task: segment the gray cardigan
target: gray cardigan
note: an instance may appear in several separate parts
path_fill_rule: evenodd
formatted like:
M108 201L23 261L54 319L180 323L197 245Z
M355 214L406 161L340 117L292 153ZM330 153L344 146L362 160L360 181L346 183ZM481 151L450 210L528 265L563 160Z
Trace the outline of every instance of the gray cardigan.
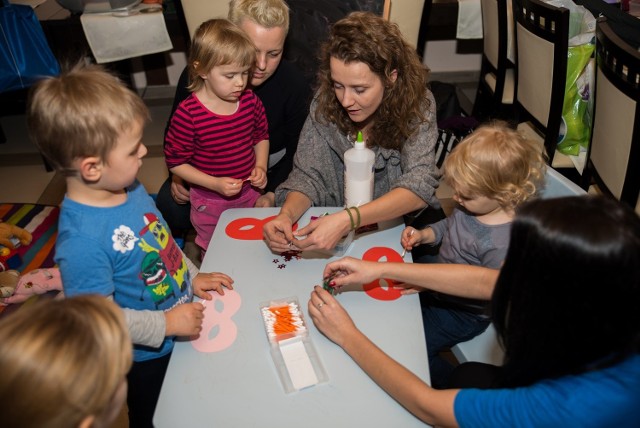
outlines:
M293 168L286 181L280 184L276 190L276 206L282 206L289 192L296 191L303 193L311 200L313 206L344 206L344 152L354 145L334 124L323 124L316 121L314 116L317 104L314 99L308 116L301 132ZM435 190L439 184L440 172L435 164L434 148L437 140L436 105L432 93L428 92L430 103L426 122L420 125L418 131L410 138L405 141L402 151L373 147L375 157L374 200L395 188L400 187L410 190L432 207L439 208L440 204L435 195Z

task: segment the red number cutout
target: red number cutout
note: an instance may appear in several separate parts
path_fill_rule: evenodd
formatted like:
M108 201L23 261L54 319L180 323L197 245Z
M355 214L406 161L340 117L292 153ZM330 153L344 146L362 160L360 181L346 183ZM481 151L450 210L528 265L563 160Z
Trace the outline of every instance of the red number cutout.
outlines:
M228 224L225 230L226 234L231 238L239 240L263 240L263 226L277 216L274 215L264 219L252 218L248 217L235 219ZM297 222L293 226L293 231L297 230Z
M239 309L241 305L241 299L239 294L233 290L225 290L225 296L220 295L216 292L211 292L212 300L201 302L205 306L204 313L204 317L201 334L191 341L193 347L200 352L211 353L221 351L229 347L235 342L237 335L237 327L231 318ZM223 307L221 311L217 311L216 304L218 301L222 303Z
M401 297L400 290L393 287L398 282L391 280L382 278L373 281L363 286L364 291L372 298L385 301L395 300ZM403 258L393 249L386 247L372 247L363 254L362 259L368 261L373 261L377 262L386 257L386 262L404 262ZM383 281L387 283L385 288Z

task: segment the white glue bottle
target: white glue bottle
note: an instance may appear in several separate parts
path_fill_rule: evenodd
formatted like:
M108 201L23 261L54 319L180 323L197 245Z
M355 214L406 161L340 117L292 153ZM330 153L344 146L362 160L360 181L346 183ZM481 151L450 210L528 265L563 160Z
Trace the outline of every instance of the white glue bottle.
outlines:
M359 131L353 148L347 150L344 155L345 207L360 206L371 201L373 197L374 181L374 171L373 171L375 156L374 152L370 149L366 148L363 139L362 132Z

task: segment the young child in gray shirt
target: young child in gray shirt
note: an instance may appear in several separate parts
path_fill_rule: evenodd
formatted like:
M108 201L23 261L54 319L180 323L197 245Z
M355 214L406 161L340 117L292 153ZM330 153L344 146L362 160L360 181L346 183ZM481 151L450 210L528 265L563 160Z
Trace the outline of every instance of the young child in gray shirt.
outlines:
M508 248L511 223L514 217L516 207L534 195L543 181L545 165L542 147L534 141L528 140L502 122L495 122L479 128L460 143L447 158L443 167L445 180L455 191L453 198L458 205L449 217L420 230L408 226L402 233L401 242L404 248L410 249L419 244L441 245L437 263L476 265L496 269L500 268ZM469 340L484 331L489 324L489 302L459 297L426 290L421 296L424 326L428 349L432 384L435 388L444 386L453 367L439 356L440 352L458 343Z

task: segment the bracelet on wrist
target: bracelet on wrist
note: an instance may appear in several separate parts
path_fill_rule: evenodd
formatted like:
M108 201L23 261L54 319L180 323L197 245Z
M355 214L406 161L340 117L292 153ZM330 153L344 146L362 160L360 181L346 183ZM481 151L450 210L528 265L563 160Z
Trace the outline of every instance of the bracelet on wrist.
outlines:
M350 207L350 209L354 209L356 212L357 218L357 222L356 220L355 225L354 229L356 229L360 227L361 223L361 215L358 207L356 206L352 206L354 207Z
M355 230L356 228L354 221L354 220L353 216L349 208L345 207L344 209L348 214L350 219L350 223L351 227L350 230Z

